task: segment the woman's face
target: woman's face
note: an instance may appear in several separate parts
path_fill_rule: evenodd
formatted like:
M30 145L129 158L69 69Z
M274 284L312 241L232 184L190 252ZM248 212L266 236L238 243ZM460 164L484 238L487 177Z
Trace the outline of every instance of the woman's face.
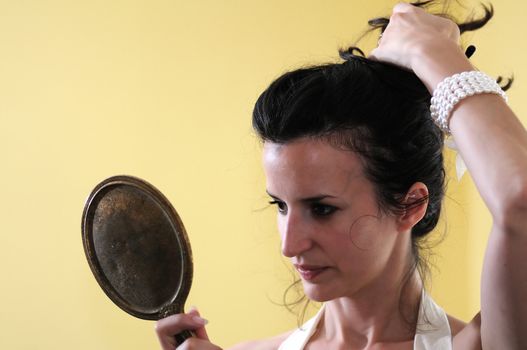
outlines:
M278 208L278 226L281 237L283 255L289 257L299 273L307 296L312 300L325 301L344 296L350 296L374 283L388 274L393 257L394 246L399 238L395 217L380 212L373 185L363 174L363 166L355 152L340 150L321 140L304 138L285 144L265 142L263 158L264 166L267 179L267 191Z

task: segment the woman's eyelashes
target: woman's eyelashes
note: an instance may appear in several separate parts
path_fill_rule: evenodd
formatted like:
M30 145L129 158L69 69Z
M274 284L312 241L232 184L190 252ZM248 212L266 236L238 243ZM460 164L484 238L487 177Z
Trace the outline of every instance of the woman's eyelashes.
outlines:
M276 205L280 214L286 214L287 212L287 207L285 203L281 201L279 201L275 199L274 199L270 201L269 200L269 204L274 205Z
M311 212L316 216L324 217L329 216L334 213L337 209L337 208L331 205L319 203L312 203L311 206Z
M339 209L336 206L315 202L307 204L309 205L309 209L312 215L318 217L325 217L329 216ZM287 206L285 202L274 199L270 201L269 200L269 204L276 205L280 214L285 215L287 214Z

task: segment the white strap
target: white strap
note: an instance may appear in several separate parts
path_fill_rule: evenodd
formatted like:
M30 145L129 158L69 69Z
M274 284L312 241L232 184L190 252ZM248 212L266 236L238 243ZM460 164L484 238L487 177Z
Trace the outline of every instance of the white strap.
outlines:
M427 293L423 293L419 313L416 334L414 340L414 350L452 350L452 339L450 327L446 313L435 303Z
M324 303L317 314L303 325L292 333L280 346L277 350L302 350L305 346L311 337L316 331L321 317L322 317L324 308Z

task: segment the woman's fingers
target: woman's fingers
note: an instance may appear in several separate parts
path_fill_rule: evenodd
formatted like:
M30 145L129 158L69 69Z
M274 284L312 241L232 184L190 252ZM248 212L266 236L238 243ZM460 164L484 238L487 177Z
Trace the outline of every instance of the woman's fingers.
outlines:
M221 350L221 348L211 343L207 340L201 339L194 337L195 338L190 338L177 347L177 350Z
M410 70L416 71L416 66L420 65L424 55L425 59L429 55L443 56L442 60L446 59L450 56L458 54L459 48L459 30L456 24L447 19L427 13L424 9L416 7L407 3L399 3L394 8L388 24L376 48L370 53L369 58L392 63Z
M167 334L171 333L173 335L177 334L185 330L194 330L198 328L202 327L207 324L207 320L203 319L198 315L192 314L180 314L172 315L156 322L156 332L160 333Z
M400 2L394 6L392 12L392 13L396 13L421 12L426 12L425 10L420 7L409 4L411 3L404 2Z
M197 338L208 340L209 340L208 334L207 334L205 326L203 326L194 330L195 333ZM191 314L195 315L200 317L201 316L198 310L194 305L193 307L191 307L188 313Z
M174 336L179 333L185 330L196 330L204 327L207 321L199 316L198 314L192 313L186 314L178 314L167 317L156 322L156 333L160 342L160 344L163 350L172 350L177 346Z

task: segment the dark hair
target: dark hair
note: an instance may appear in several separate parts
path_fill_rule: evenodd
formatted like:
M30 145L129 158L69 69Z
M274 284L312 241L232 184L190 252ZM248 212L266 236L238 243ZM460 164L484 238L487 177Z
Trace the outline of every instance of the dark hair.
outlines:
M430 93L414 74L384 63L377 62L353 55L342 64L331 64L301 69L287 73L276 80L258 99L253 113L253 126L263 140L278 143L285 143L303 137L326 138L334 144L357 152L364 161L366 176L375 184L382 209L406 209L401 200L415 182L421 181L430 189L429 207L423 220L414 227L413 236L420 237L431 231L437 222L440 211L443 194L444 177L442 152L443 138L441 131L434 123L429 114Z
M363 161L366 177L375 184L380 209L389 212L398 212L428 201L426 213L423 219L412 228L412 238L415 262L410 272L422 267L418 248L420 240L433 230L437 223L441 212L441 205L445 190L445 174L442 155L444 134L434 123L430 115L430 93L414 73L388 63L379 62L365 58L360 49L353 47L339 52L344 62L319 65L295 70L284 74L274 81L259 97L253 111L253 127L262 140L277 143L286 143L304 137L321 138L329 141L332 145L356 152ZM429 196L414 203L402 203L408 190L416 182L423 182L429 190ZM484 16L459 24L460 31L476 30L487 23L493 15L492 7L483 6ZM388 18L377 18L369 22L371 27L383 31L388 23ZM431 5L431 1L413 3L424 8Z

